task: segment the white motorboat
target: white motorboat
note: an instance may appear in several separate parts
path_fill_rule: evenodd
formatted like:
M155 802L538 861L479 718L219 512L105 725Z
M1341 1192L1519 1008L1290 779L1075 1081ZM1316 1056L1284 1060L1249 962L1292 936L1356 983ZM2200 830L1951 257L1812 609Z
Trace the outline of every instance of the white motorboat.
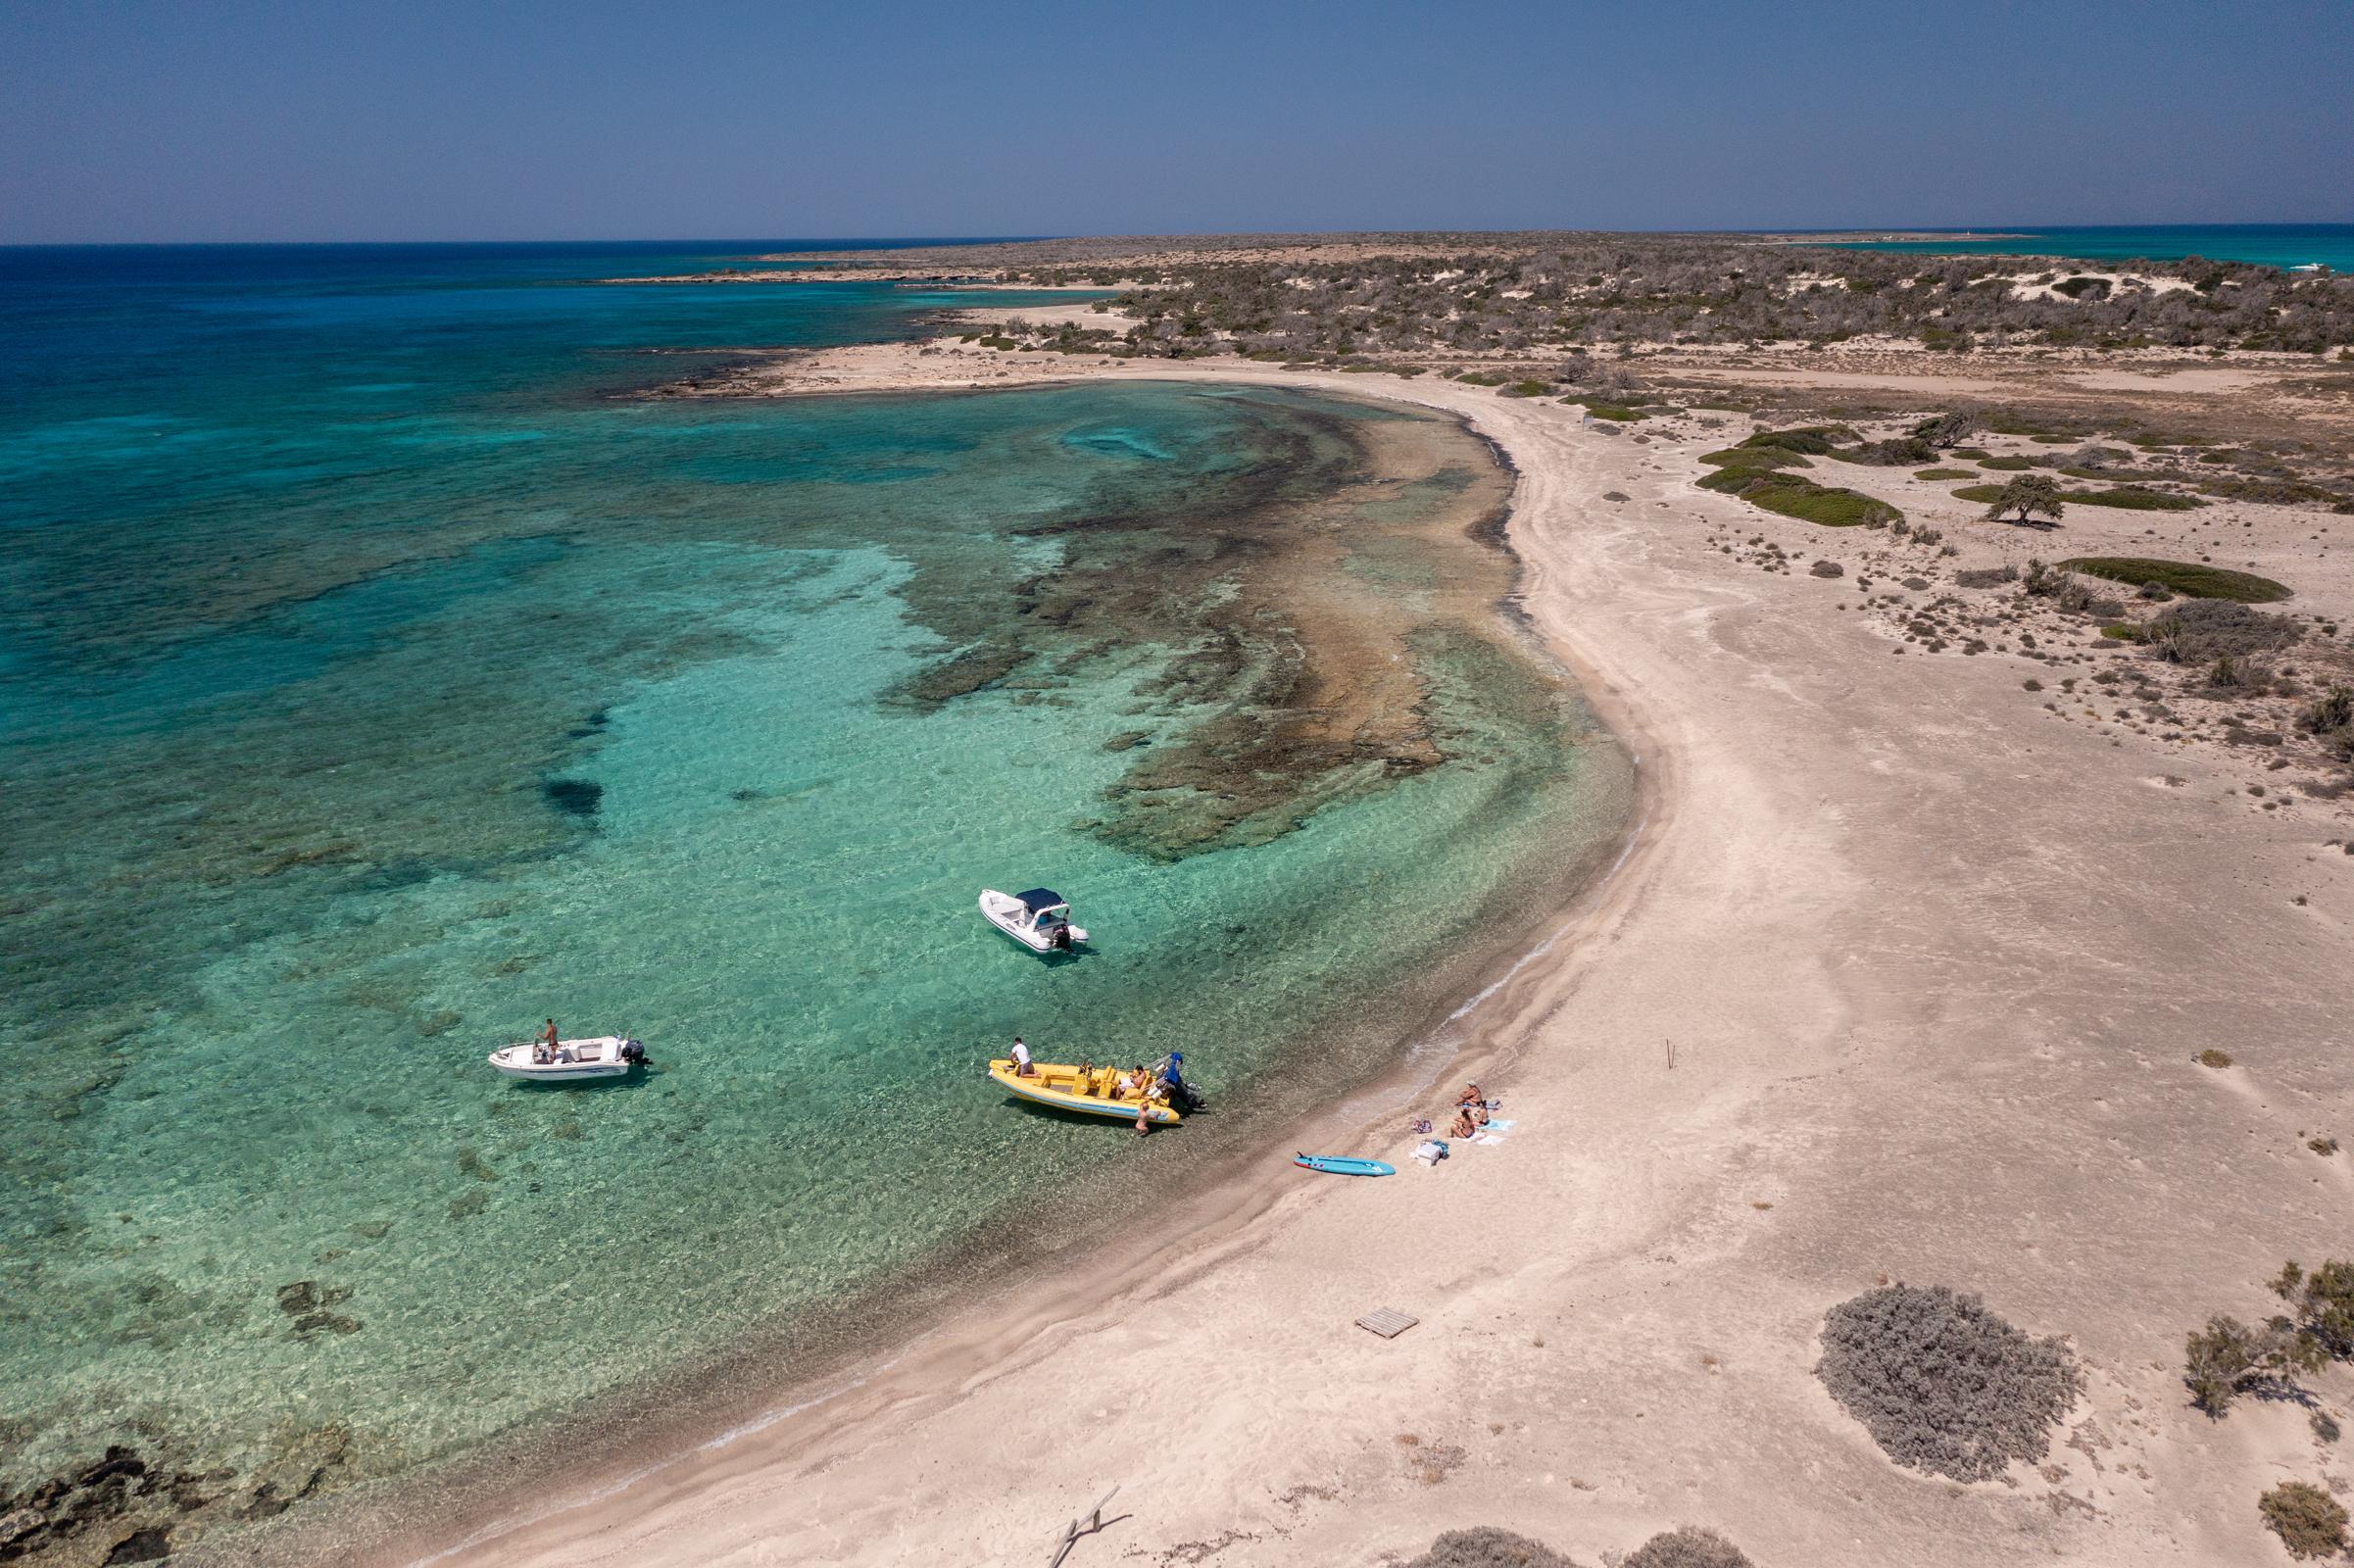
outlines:
M528 1081L564 1082L624 1076L647 1061L641 1043L621 1036L560 1040L552 1053L544 1042L521 1042L504 1047L488 1054L488 1063L505 1076Z
M1088 932L1070 923L1068 902L1053 890L1037 888L1013 895L984 888L979 897L979 908L985 918L1004 933L1039 954L1068 951L1087 940Z

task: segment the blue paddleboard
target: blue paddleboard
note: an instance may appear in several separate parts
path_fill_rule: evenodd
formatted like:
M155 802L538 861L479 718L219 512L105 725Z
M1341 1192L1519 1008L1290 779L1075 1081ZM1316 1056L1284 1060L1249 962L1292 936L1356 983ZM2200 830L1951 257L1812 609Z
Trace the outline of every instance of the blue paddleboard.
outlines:
M1295 1159L1296 1165L1324 1173L1358 1176L1387 1176L1396 1174L1393 1166L1380 1161L1348 1157L1315 1155L1298 1153Z

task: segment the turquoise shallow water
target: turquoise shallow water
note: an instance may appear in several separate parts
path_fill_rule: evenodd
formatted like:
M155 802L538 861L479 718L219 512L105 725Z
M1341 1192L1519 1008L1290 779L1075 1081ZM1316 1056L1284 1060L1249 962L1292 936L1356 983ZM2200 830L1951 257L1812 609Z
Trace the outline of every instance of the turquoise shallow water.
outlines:
M2016 231L2002 238L1981 238L1964 232L1931 241L1856 242L1844 248L1931 254L2052 255L2095 261L2175 260L2190 257L2287 268L2317 265L2337 272L2354 272L2354 224L2305 224L2171 225L2047 228Z
M1152 572L1241 516L1279 518L1363 477L1369 411L1288 394L1157 386L783 404L648 402L620 395L714 347L883 336L939 300L854 287L599 289L565 281L697 260L550 249L13 255L1 275L0 780L6 784L6 1100L0 1102L0 1491L124 1442L241 1496L296 1454L332 1454L328 1485L398 1473L767 1337L781 1345L893 1280L984 1264L1023 1234L1083 1243L1085 1195L1137 1197L1388 1060L1418 1021L1543 914L1615 819L1624 764L1525 651L1432 630L1412 644L1447 761L1383 781L1335 773L1295 826L1174 857L1104 828L1131 764L1235 699L1169 673L1225 579L1130 624L1053 597L1059 572ZM978 1069L1015 1029L1054 1054L1139 1059L1186 1048L1217 1111L1152 1141L1010 1107ZM497 1080L481 1056L555 1011L568 1033L628 1029L650 1044L658 1070L627 1086L553 1093ZM974 892L1047 880L1075 898L1096 951L1049 966L980 923ZM1055 621L1005 680L919 698L925 672L1023 614ZM1424 615L1434 568L1402 545L1347 553L1342 565ZM1402 515L1450 489L1436 483L1381 504Z

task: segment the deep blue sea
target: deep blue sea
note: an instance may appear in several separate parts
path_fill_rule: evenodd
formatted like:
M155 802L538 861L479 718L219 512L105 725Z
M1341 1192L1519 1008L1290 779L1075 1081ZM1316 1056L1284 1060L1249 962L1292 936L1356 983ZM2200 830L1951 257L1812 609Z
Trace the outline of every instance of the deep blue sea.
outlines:
M2354 223L2319 224L2167 225L2060 227L2009 230L2002 238L1980 238L1965 230L1930 241L1853 241L1849 248L1929 254L1998 254L2045 255L2102 262L2129 260L2165 261L2192 257L2291 269L2318 265L2338 272L2354 273Z
M1380 1068L1558 902L1563 877L1617 822L1625 761L1488 598L1449 610L1501 557L1416 524L1497 478L1484 448L1448 423L1289 392L1146 384L956 396L719 403L637 395L748 349L890 338L961 296L861 284L607 286L594 279L737 262L748 247L557 245L0 250L0 1494L124 1445L227 1499L403 1474L763 1342L789 1374L809 1323L858 1333L857 1305L903 1281L1082 1246L1145 1196ZM1401 768L1265 739L1286 639L1312 616L1357 628L1429 714L1437 763ZM1049 1059L1137 1060L1187 1047L1213 1111L1153 1139L1016 1107L980 1075L1017 1029ZM565 1034L636 1033L657 1070L613 1089L552 1092L496 1078L483 1055L555 1014ZM1096 944L1079 961L1041 963L981 924L976 892L1048 883L1071 896ZM1284 598L1233 612L1291 516L1317 518L1319 564ZM1207 735L1196 757L1281 755L1294 794L1156 763Z

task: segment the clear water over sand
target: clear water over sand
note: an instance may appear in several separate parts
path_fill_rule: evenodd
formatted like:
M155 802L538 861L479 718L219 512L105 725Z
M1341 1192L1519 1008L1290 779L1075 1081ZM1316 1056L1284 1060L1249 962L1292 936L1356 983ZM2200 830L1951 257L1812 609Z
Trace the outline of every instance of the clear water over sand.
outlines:
M329 1485L400 1471L797 1323L854 1331L839 1309L893 1277L974 1262L974 1237L1083 1244L1085 1195L1150 1188L1368 1071L1558 901L1565 878L1616 822L1625 764L1490 604L1500 559L1450 521L1468 486L1500 489L1478 443L1447 426L1281 393L1144 385L934 399L694 404L614 395L694 363L634 352L841 340L900 331L927 298L858 287L597 289L564 281L699 260L532 251L162 253L140 263L28 252L8 263L0 489L0 779L7 793L0 1401L11 1490L120 1441L247 1492L290 1454L333 1454ZM1217 1101L1198 1125L1149 1140L1010 1106L979 1070L1017 1029L1045 1055L1139 1060L1183 1048ZM567 1033L634 1032L658 1062L642 1082L564 1092L507 1084L481 1058L553 1012ZM1044 881L1073 897L1095 951L1044 964L982 925L974 893ZM1412 685L1411 723L1377 682L1335 681L1298 647L1352 650ZM1311 733L1251 727L1276 699L1375 716Z

